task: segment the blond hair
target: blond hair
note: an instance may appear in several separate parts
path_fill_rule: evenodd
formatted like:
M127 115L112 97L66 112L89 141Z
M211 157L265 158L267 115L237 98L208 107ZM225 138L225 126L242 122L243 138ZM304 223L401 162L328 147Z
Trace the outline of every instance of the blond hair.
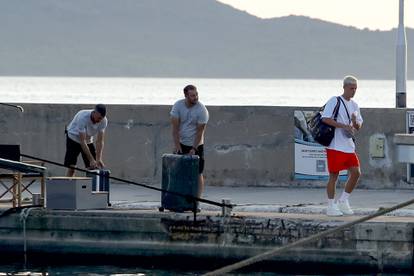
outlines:
M357 84L358 80L357 78L351 75L347 75L349 76L345 76L343 80L343 86L350 84Z

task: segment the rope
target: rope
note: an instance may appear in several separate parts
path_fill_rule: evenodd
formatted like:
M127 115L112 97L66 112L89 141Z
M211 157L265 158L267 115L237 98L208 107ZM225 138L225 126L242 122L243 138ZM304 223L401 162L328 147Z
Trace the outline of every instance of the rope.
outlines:
M317 234L299 240L287 245L280 247L274 249L252 257L236 263L221 268L207 273L201 276L209 276L222 275L230 272L253 264L264 260L269 259L277 255L294 247L306 244L307 243L318 240L324 237L351 227L355 225L372 219L398 209L403 208L414 203L414 199L412 199L407 201L391 207L389 208L381 208L375 213L355 220L344 224L335 228L327 230Z
M1 213L0 214L0 218L11 214L23 209L37 207L43 207L43 205L25 205L27 206L23 206L10 208Z
M158 188L144 184L128 180L123 179L116 177L110 176L107 178L121 182L138 186L153 190L172 194L173 195L180 196L185 198L189 201L197 201L216 206L223 207L233 208L235 206L231 204L226 204L205 199L197 197L190 195L182 194L177 192L165 190L165 189ZM99 175L99 173L89 171L89 170L79 168L75 167L69 167L57 162L48 160L25 154L21 153L20 156L25 157L51 164L58 166L67 168L71 168L75 170L91 174Z
M30 211L34 209L35 208L26 208L22 210L20 214L20 221L22 222L23 230L23 243L24 261L24 265L26 268L27 262L27 248L26 229L26 221L29 215Z

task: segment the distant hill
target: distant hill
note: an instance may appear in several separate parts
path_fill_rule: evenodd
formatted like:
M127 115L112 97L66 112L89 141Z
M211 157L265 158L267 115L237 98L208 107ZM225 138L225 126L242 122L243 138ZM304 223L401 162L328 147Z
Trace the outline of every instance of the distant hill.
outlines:
M270 19L261 19L213 0L27 0L23 1L0 0L0 75L105 76L186 77L267 78L341 78L344 74L353 73L361 78L380 79L394 79L395 69L395 50L396 32L362 30L301 16L292 16ZM407 29L409 78L414 79L414 29Z

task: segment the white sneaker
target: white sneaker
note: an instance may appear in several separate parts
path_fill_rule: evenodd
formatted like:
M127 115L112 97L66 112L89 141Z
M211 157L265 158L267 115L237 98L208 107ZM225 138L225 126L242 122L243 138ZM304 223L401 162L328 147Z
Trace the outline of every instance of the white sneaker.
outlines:
M342 216L343 214L339 209L337 205L335 204L331 205L333 206L328 206L326 213L327 216Z
M352 209L350 207L348 200L344 200L346 201L338 201L338 204L337 205L340 211L345 215L353 215L354 213Z

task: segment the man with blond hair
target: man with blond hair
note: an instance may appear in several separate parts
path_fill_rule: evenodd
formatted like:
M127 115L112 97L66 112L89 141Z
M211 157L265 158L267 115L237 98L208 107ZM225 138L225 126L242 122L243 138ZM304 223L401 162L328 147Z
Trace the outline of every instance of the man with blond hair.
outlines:
M361 174L359 159L355 151L355 142L354 134L361 128L363 120L358 106L356 102L352 100L356 93L358 80L353 76L346 76L343 81L343 94L338 97L332 97L327 103L323 112L322 117L323 122L334 127L335 131L334 137L330 145L326 148L329 177L327 185L327 193L328 199L327 216L334 216L351 215L354 213L349 204L349 197L351 193L356 186ZM335 189L339 174L343 170L348 170L348 178L343 192L335 203ZM332 119L336 105L339 104L338 116L336 120Z

